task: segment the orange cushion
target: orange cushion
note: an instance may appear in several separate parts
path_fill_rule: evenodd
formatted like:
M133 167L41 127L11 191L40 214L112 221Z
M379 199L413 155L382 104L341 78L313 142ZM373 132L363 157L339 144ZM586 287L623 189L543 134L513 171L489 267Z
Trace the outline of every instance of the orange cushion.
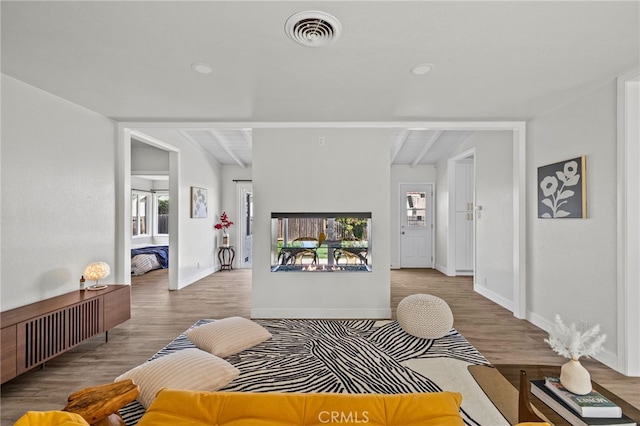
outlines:
M14 426L89 426L89 424L78 414L68 412L52 410L54 411L37 412L35 411L30 411L26 413L18 419Z
M459 409L462 399L461 394L453 392L421 393L387 395L379 394L293 393L262 393L202 392L164 389L160 392L138 424L140 426L200 426L204 425L231 426L324 426L328 424L380 426L463 426L463 421L459 413Z

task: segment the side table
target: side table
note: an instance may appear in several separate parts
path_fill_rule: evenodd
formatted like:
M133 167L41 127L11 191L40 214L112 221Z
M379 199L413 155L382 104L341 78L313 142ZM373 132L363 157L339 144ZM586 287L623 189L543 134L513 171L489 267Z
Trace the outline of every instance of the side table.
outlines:
M518 423L518 388L521 370L526 371L528 380L541 379L547 376L559 376L561 366L516 364L496 364L492 366L476 365L468 367L469 372L492 402L511 424ZM640 422L640 410L602 386L592 380L593 388L622 408L624 414L636 421ZM530 398L535 412L545 418L552 424L558 426L570 424L551 408L534 396Z
M218 258L221 266L220 270L227 270L231 271L233 262L235 258L235 251L233 246L220 246L218 252Z

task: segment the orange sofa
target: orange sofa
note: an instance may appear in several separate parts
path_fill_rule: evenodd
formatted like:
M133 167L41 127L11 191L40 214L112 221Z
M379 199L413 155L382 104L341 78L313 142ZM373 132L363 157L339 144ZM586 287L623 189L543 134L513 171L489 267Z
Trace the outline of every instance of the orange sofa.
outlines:
M162 389L139 422L137 426L201 426L205 425L226 426L324 426L334 424L346 425L387 426L464 426L459 412L462 396L455 392L396 394L277 393L253 393L207 392ZM28 412L14 426L74 426L89 425L79 416L59 411L41 412Z
M463 426L463 421L458 411L463 397L458 393L448 392L383 395L378 394L294 393L251 393L199 392L172 390L161 390L158 395L138 424L140 426L174 425L179 426L199 426L205 424L224 426L287 426L291 425L310 426L323 426L330 424L381 426L393 425L414 426Z

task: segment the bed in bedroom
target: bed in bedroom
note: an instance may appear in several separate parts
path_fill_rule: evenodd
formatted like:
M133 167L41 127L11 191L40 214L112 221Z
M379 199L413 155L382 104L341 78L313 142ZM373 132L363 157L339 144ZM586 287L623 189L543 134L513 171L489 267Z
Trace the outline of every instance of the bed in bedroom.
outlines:
M163 245L161 246L147 246L132 248L131 251L131 275L141 275L152 270L168 268L169 264L169 245Z
M436 392L446 390L459 392L464 396L460 412L466 425L491 426L509 425L485 395L467 370L468 365L487 365L488 361L455 329L440 339L420 339L407 334L396 321L354 320L303 320L281 319L251 321L269 331L271 337L246 349L223 358L240 372L229 383L220 387L220 391L247 392L351 393L355 394L372 393L386 394ZM197 327L213 323L217 320L203 319L196 323L153 356L151 361L198 347L186 336ZM128 426L136 425L146 410L137 400L122 409L120 413ZM156 371L153 378L164 377ZM200 381L202 375L195 372ZM202 350L202 342L197 340Z

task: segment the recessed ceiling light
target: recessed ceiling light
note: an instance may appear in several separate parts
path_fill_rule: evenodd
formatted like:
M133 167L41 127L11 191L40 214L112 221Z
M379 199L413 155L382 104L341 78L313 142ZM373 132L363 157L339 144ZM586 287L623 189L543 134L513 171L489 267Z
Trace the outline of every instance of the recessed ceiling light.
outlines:
M425 64L420 64L415 66L411 69L411 73L415 75L422 75L426 74L431 71L434 67L434 65L433 64L423 63Z
M192 69L197 72L203 74L209 74L213 71L212 67L207 64L203 63L193 63L191 66Z

